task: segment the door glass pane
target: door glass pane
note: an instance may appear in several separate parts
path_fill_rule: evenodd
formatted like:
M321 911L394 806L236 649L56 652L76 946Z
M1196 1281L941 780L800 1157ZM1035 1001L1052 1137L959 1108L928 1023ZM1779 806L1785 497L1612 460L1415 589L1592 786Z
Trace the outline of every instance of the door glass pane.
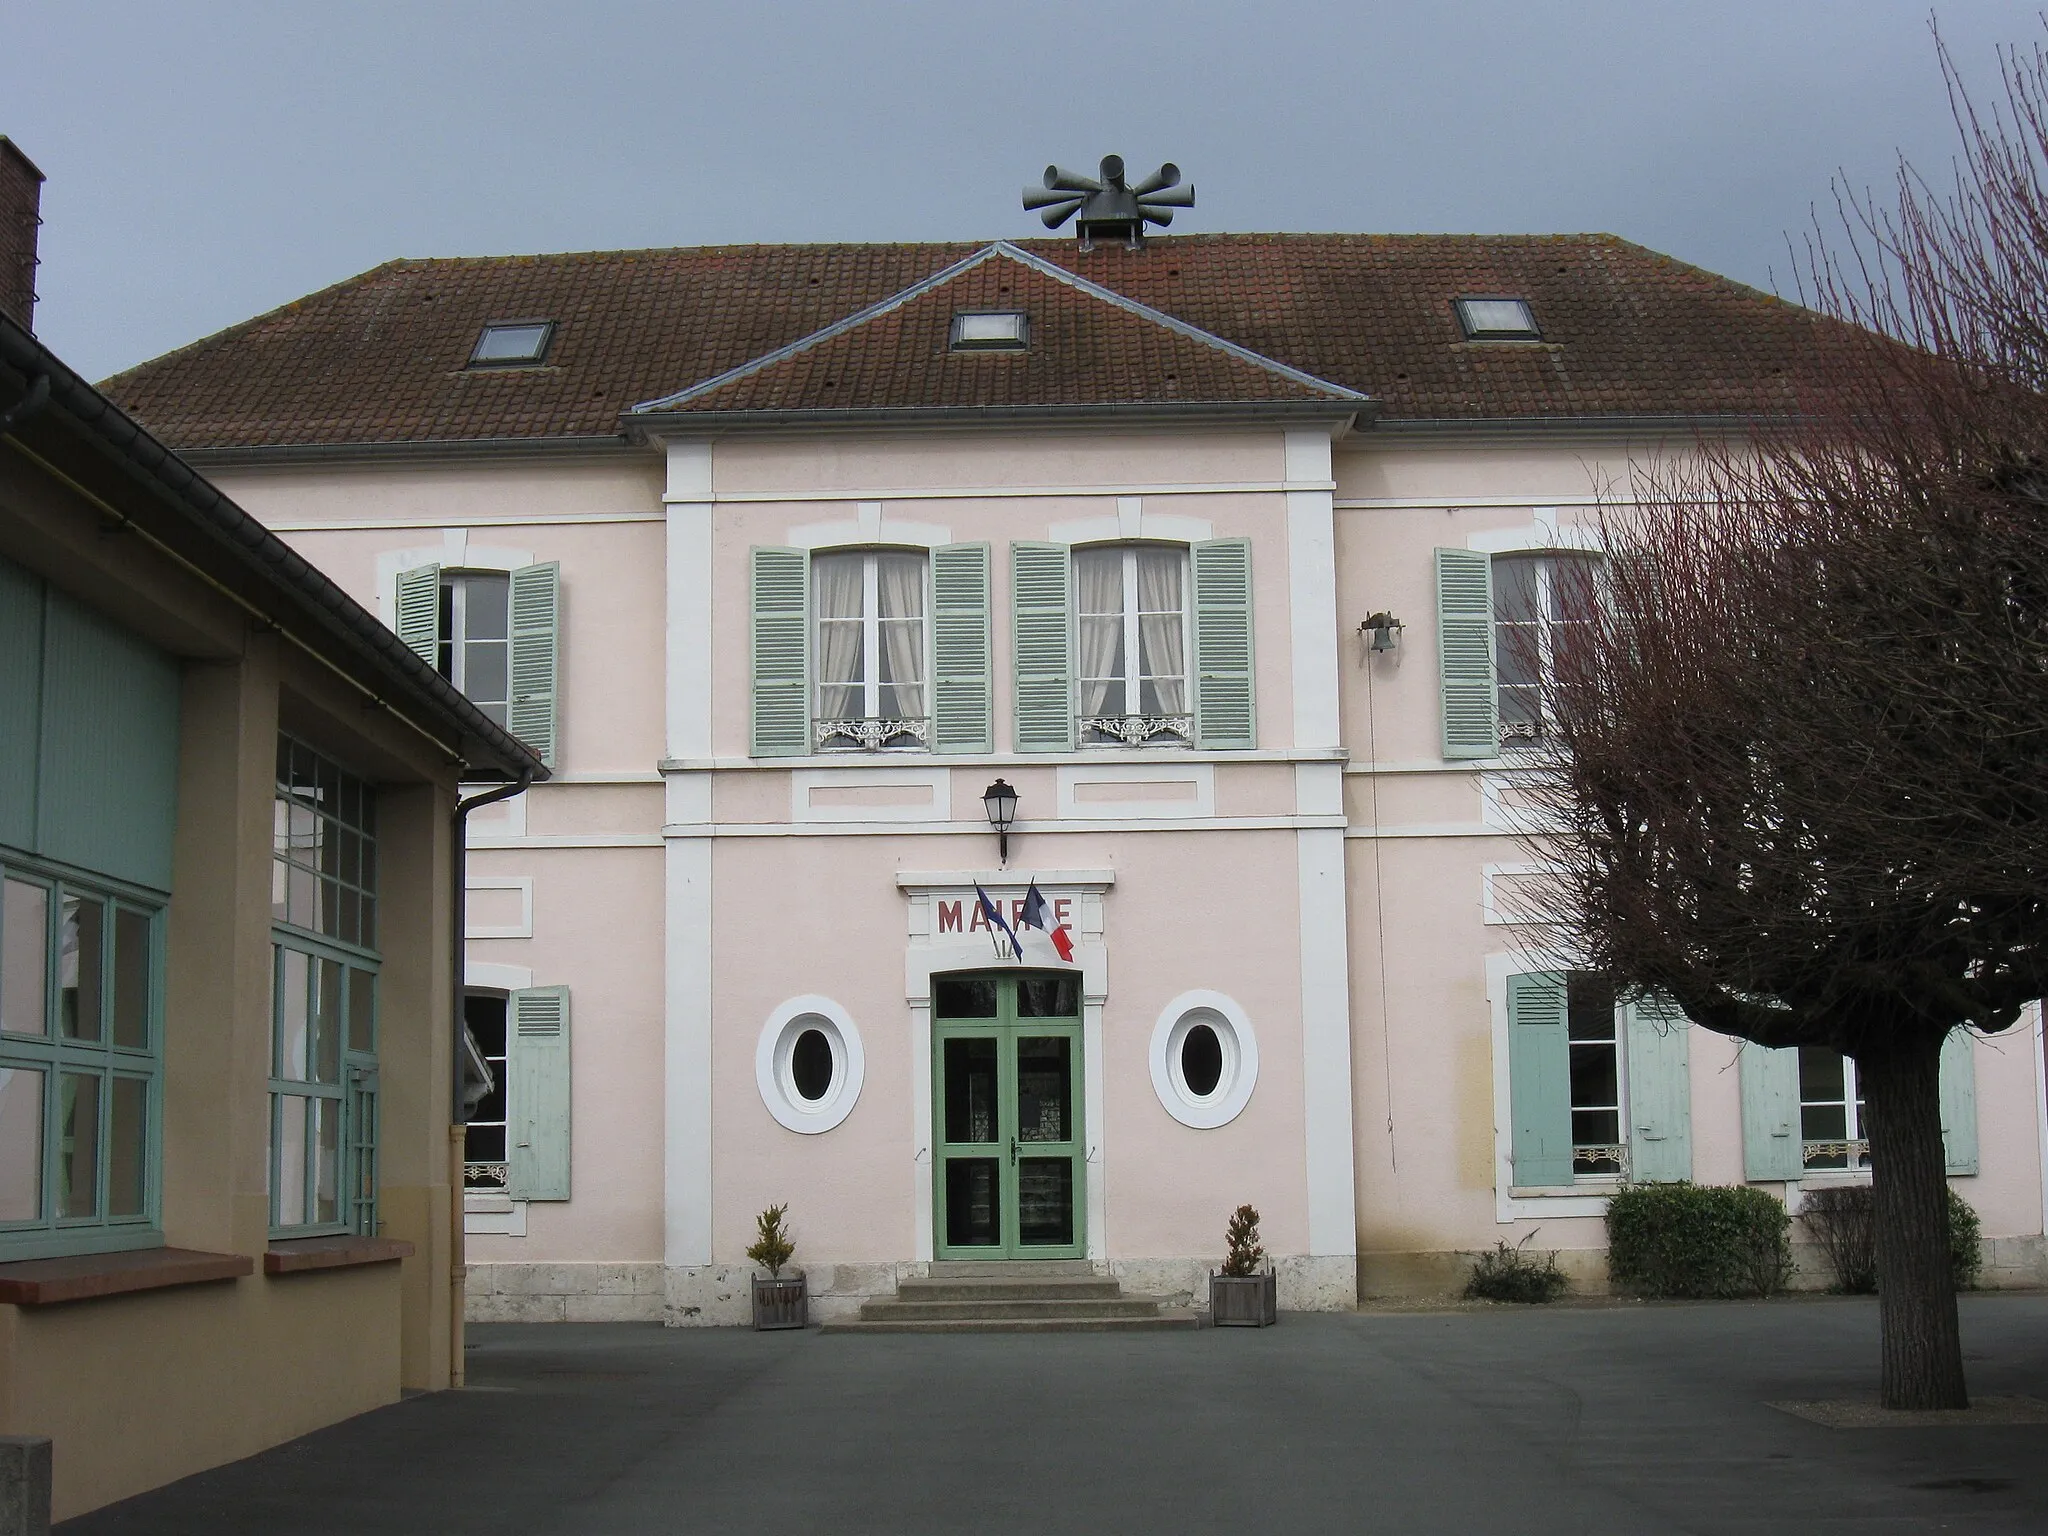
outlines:
M1023 1018L1075 1018L1079 1016L1079 978L1071 973L1022 975L1017 977L1017 1016Z
M347 1036L347 1048L354 1053L371 1053L374 1049L374 1019L375 979L373 973L353 968L349 976L349 994Z
M1073 1160L1069 1157L1020 1159L1018 1176L1019 1240L1021 1245L1068 1246L1074 1242Z
M87 1041L100 1041L102 1029L102 960L105 913L104 903L96 899L67 894L62 899L59 938L59 1025L63 1038Z
M934 976L934 1013L941 1019L982 1019L997 1017L997 978L985 975L962 974Z
M279 947L276 951L278 958L278 1027L273 1072L279 1078L302 1081L307 1078L309 1021L308 1014L309 957L300 952Z
M0 1031L42 1036L47 1030L45 1008L47 977L48 893L43 887L9 879L0 884Z
M278 1095L277 1100L277 1142L271 1164L275 1185L274 1202L276 1226L305 1224L307 1148L306 1138L308 1101L298 1096Z
M1002 1241L998 1219L999 1160L990 1158L953 1158L946 1161L946 1243L952 1247L997 1245Z
M1065 1142L1071 1140L1071 1039L1063 1037L1024 1037L1017 1043L1018 1139L1022 1142Z
M112 1085L109 1161L109 1217L131 1217L144 1215L147 1082L138 1078L116 1077Z
M340 1079L340 1055L343 1020L341 1014L341 964L328 958L314 958L316 984L314 996L315 1011L312 1023L314 1080L325 1083L338 1083Z
M315 1150L313 1222L326 1223L339 1220L339 1198L341 1102L333 1099L314 1099L308 1102L314 1125L312 1144Z
M943 1041L944 1085L944 1141L955 1144L992 1144L997 1138L997 1040L990 1038L954 1038Z
M43 1071L16 1067L0 1067L0 1222L29 1221L40 1219L43 1163L43 1114L45 1079Z
M509 576L495 573L468 574L460 579L464 588L465 640L504 639L508 634Z
M58 1217L89 1217L97 1214L101 1079L96 1075L65 1072L59 1078L59 1114Z
M115 919L113 1024L113 1042L118 1046L145 1050L149 1043L149 994L151 939L149 916L127 908L117 908Z

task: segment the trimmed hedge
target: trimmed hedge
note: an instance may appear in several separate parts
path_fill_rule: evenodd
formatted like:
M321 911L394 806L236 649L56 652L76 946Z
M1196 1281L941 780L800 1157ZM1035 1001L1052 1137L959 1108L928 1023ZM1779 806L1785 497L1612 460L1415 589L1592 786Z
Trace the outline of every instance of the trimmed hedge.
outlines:
M1788 1214L1780 1200L1762 1190L1674 1183L1634 1186L1611 1196L1606 1216L1610 1278L1614 1288L1653 1297L1718 1298L1768 1296L1782 1289L1791 1273Z
M1851 1294L1871 1294L1877 1291L1873 1192L1868 1184L1860 1184L1810 1190L1803 1198L1800 1219L1824 1253L1835 1278L1834 1290ZM1979 1278L1982 1262L1980 1221L1972 1206L1951 1187L1947 1192L1950 1263L1954 1286L1959 1292L1973 1288Z

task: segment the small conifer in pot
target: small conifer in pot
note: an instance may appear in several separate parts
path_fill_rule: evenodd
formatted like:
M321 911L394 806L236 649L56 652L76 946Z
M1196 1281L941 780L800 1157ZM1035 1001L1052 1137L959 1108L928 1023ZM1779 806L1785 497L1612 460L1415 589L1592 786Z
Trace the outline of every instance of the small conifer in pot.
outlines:
M757 1217L757 1241L745 1251L748 1258L769 1272L766 1276L756 1275L752 1282L753 1327L758 1331L807 1327L808 1305L806 1278L801 1272L785 1277L781 1272L794 1256L795 1246L787 1220L787 1203L768 1206Z
M1244 1203L1230 1216L1225 1229L1226 1255L1221 1271L1210 1276L1210 1319L1215 1326L1267 1326L1277 1321L1276 1273L1266 1265L1267 1255L1260 1241L1258 1210Z

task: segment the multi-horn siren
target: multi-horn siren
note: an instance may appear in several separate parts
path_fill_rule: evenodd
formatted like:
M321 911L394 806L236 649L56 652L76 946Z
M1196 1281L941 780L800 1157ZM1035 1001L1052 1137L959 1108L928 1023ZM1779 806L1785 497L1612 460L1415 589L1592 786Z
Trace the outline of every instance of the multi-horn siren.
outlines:
M1140 245L1145 225L1170 226L1174 209L1194 206L1195 187L1181 184L1180 168L1170 162L1135 185L1126 184L1124 163L1118 155L1108 155L1100 163L1099 178L1092 179L1053 165L1046 168L1042 187L1027 187L1023 193L1023 208L1040 212L1045 227L1055 230L1072 215L1082 249L1091 249L1096 238L1121 239L1134 249Z

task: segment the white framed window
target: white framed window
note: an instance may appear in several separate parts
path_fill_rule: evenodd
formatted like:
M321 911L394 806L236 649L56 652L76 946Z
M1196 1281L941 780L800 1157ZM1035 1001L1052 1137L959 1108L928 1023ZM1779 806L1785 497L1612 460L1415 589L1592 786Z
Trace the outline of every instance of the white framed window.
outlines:
M1870 1167L1866 1104L1854 1060L1833 1049L1811 1046L1798 1048L1798 1077L1801 1162L1803 1170L1866 1170Z
M1573 1178L1616 1179L1628 1174L1628 1144L1623 1132L1625 1122L1622 1019L1611 983L1598 973L1575 971L1567 975L1567 1027Z
M928 556L923 551L841 550L813 554L810 573L814 654L812 716L815 747L821 751L927 747L931 739L928 681L927 586Z
M1198 989L1173 998L1155 1021L1150 1043L1150 1073L1156 1096L1171 1118L1192 1129L1215 1129L1231 1122L1243 1111L1256 1085L1260 1063L1257 1042L1248 1014L1234 999L1217 992Z
M1543 682L1553 671L1560 642L1574 627L1588 625L1594 620L1598 598L1599 557L1579 552L1530 552L1492 556L1492 576L1496 706L1499 742L1504 748L1539 741L1548 729L1542 702Z
M494 723L505 725L510 694L510 574L502 571L442 571L440 589L441 618L438 670Z
M470 1042L489 1075L489 1089L468 1109L465 1127L464 1188L504 1193L509 1180L507 1135L509 1070L508 1051L508 997L503 993L467 991L464 998L464 1024Z
M1162 544L1078 548L1074 554L1078 738L1081 745L1191 745L1195 732L1189 693L1188 553L1184 548Z
M757 1087L765 1107L780 1126L802 1134L822 1134L841 1125L856 1105L864 1082L864 1049L860 1033L849 1012L829 998L809 994L787 1000L769 1016L758 1039L756 1057Z

